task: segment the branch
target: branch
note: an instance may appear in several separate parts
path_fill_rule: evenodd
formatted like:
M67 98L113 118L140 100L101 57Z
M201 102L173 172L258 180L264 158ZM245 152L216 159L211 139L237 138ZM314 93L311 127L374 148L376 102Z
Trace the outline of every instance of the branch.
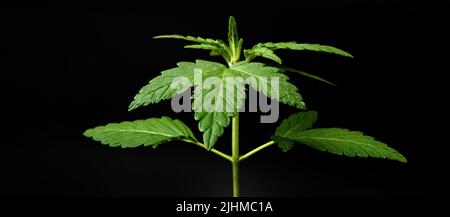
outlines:
M228 155L216 149L213 149L209 150L213 153L214 153L218 155L231 162L232 162L232 160L231 156ZM182 141L189 143L194 144L198 146L206 149L205 145L199 142L194 141L192 140L186 139L182 139Z
M270 141L258 147L247 153L239 158L239 161L241 161L249 157L257 152L274 144L276 142L272 141Z

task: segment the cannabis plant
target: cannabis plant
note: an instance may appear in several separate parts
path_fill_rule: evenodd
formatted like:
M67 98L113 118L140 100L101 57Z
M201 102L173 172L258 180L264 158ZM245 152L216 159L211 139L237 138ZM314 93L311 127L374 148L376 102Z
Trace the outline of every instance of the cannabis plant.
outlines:
M248 49L243 49L243 39L238 37L235 19L230 16L228 28L228 42L207 38L176 35L164 35L153 37L159 39L178 39L190 42L185 48L208 50L211 56L221 56L226 61L226 65L221 63L203 60L197 60L193 62L179 62L176 67L162 72L141 89L129 106L129 111L168 99L174 99L187 93L190 96L182 100L192 102L192 107L181 107L185 111L192 111L202 136L201 140L197 139L192 130L181 121L167 117L153 118L128 122L112 123L85 131L84 135L111 147L131 148L141 146L151 146L155 148L161 144L176 140L194 144L229 161L232 167L233 196L238 197L240 192L239 175L239 164L254 154L266 148L275 144L285 152L289 150L297 143L303 144L318 150L351 157L369 157L389 159L404 162L408 161L403 155L387 145L359 132L341 128L315 128L311 129L317 118L317 111L302 111L294 114L282 121L268 142L243 155L239 154L239 114L245 106L247 90L250 99L250 89L276 102L283 103L301 110L306 110L305 104L295 85L289 82L286 74L294 73L331 84L333 83L314 75L283 66L282 59L274 52L281 49L301 51L312 51L329 53L352 58L351 54L335 47L325 45L290 42L271 42L259 43ZM232 130L231 155L222 152L215 148L217 142L231 122ZM271 60L266 63L255 61L265 59ZM190 89L194 87L192 97ZM178 113L181 108L175 108Z

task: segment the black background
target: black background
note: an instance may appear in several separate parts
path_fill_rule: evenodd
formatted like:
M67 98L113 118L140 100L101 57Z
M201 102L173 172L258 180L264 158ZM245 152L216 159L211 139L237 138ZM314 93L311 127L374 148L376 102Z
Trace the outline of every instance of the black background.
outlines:
M303 197L358 196L425 196L442 181L437 176L437 168L431 165L432 154L442 146L426 135L432 128L431 120L439 119L434 107L438 89L436 83L442 70L437 65L445 59L439 53L447 8L441 5L403 4L388 1L294 2L254 2L241 3L211 2L207 3L193 2L184 3L166 2L142 5L104 4L51 4L47 7L11 7L2 9L2 104L5 129L2 137L0 195L17 196L230 196L232 191L231 180L231 168L228 162L193 145L177 142L162 145L158 148L111 149L82 136L84 129L113 122L166 115L184 120L200 137L192 114L176 114L171 111L169 101L127 113L127 107L138 90L162 70L174 67L176 62L200 59L223 61L219 58L210 58L206 52L183 49L184 42L150 39L153 35L176 34L222 38L226 37L228 15L235 15L245 49L260 41L295 41L333 45L354 54L353 59L319 53L279 51L285 64L319 75L336 83L337 88L302 77L292 75L292 82L298 86L309 108L320 112L317 127L341 127L362 131L388 144L405 155L410 161L406 164L388 160L347 158L321 152L299 145L285 154L274 146L243 162L241 168L242 196L296 196ZM245 152L269 140L277 124L259 124L259 114L242 114L241 119L241 153ZM228 128L216 147L228 153L230 130ZM296 111L288 106L281 106L281 120Z

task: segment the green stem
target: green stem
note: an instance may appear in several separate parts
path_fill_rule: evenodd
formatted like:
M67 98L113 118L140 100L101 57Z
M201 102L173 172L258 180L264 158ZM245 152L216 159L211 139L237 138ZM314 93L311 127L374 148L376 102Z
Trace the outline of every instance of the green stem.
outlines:
M233 197L239 197L240 192L239 173L239 112L232 120L232 162L233 182Z
M239 161L241 161L249 157L257 152L274 144L276 142L272 141L270 141L258 147L247 153L239 158Z
M231 157L231 156L228 155L220 151L215 149L211 149L211 153L212 152L218 155L231 162L233 161ZM194 144L200 147L205 148L205 145L199 142L187 139L183 139L182 141L189 143Z

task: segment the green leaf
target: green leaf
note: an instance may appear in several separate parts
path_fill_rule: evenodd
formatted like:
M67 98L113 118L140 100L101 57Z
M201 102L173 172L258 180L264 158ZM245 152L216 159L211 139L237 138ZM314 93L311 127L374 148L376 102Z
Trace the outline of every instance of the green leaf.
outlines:
M129 111L133 110L139 107L148 105L149 104L157 103L162 100L169 99L176 95L178 93L182 92L192 85L193 85L193 81L195 64L190 62L179 62L177 68L174 68L161 72L161 75L154 78L145 86L141 89L129 106ZM171 83L180 81L180 85L178 89L171 88ZM191 82L187 85L182 85L180 78L186 78Z
M276 55L272 50L265 47L256 47L256 48L248 50L244 50L244 56L245 56L247 60L252 60L254 57L259 56L272 60L280 64L282 63L282 62L281 58Z
M211 50L211 56L221 55L228 62L230 61L231 57L231 51L229 47L221 40L218 40L207 38L189 36L175 35L159 35L161 36L156 36L152 38L159 39L178 39L193 42L198 43L198 45L188 45L184 48Z
M162 143L174 140L187 139L197 141L191 130L182 122L176 119L175 120L165 116L160 119L156 118L152 118L144 120L140 120L129 122L113 123L86 130L84 135L111 147L131 148L143 145L145 146L152 145L155 149L157 145Z
M232 66L231 69L241 76L247 81L249 77L250 78L255 78L257 82L247 82L251 87L258 91L260 91L270 98L273 98L281 102L295 107L301 109L306 109L305 103L302 100L302 96L298 93L298 89L292 84L288 82L288 78L286 75L279 73L277 68L265 66L263 63L253 62L247 62L243 61L245 62L240 62ZM278 78L279 84L278 88L267 83L272 79L270 78ZM278 97L272 95L272 91L278 92ZM268 84L266 85L260 85L262 84Z
M240 39L239 40L237 44L236 50L238 55L236 61L239 61L240 57L240 53L242 49L243 40L242 38Z
M291 141L295 141L304 144L321 151L327 151L334 154L340 155L344 155L352 157L364 157L385 158L402 162L407 162L407 159L401 154L394 149L383 143L376 140L372 137L365 135L361 132L338 128L321 128L305 130L315 121L315 117L312 115L308 117L306 116L302 117L304 123L297 127L293 127L289 130L290 126L294 125L295 121L300 121L300 115L296 114L285 120L279 128L273 138L281 142L281 148L285 149L289 149L293 146Z
M233 62L233 63L238 61L240 57L240 53L242 45L243 39L239 40L236 21L233 16L230 16L229 18L228 33L228 38L229 46L231 50L231 57L233 58L231 62Z
M163 35L155 36L152 38L157 39L177 39L184 40L201 44L207 44L215 46L220 47L225 44L222 41L208 38L196 37L190 36L186 36L178 35L172 34L174 35Z
M285 138L276 136L273 136L272 139L276 142L278 147L282 149L283 152L286 152L290 150L295 144L295 142L296 141Z
M282 72L293 72L309 78L313 79L329 84L333 86L337 86L335 84L318 76L312 74L306 73L306 72L295 69L286 66L280 65L276 65L278 66L273 66L277 68Z
M307 112L300 112L292 115L288 118L284 120L276 130L275 134L273 137L273 139L284 152L290 150L293 146L294 140L288 139L295 135L299 132L305 131L313 126L317 119L317 112L313 111L309 111Z
M204 61L196 63L196 68L202 69L202 90L198 85L194 93L194 100L193 109L195 112L195 118L199 123L199 129L203 134L203 142L208 150L212 149L218 139L223 133L223 129L229 125L230 117L235 115L243 104L246 96L245 93L245 85L243 81L236 80L236 74L232 70L221 64ZM209 78L214 76L216 79L209 81Z
M238 37L237 26L235 19L233 16L231 16L229 17L228 34L228 39L230 47L234 47L235 46L237 41L238 41Z
M208 44L195 44L191 45L188 45L184 46L184 48L197 49L211 50L215 50L216 48L215 46Z
M229 126L230 120L230 116L225 112L195 112L194 116L195 120L199 121L198 127L201 132L203 132L203 142L207 150L211 150L216 143L219 137L223 135L224 129Z
M326 45L314 44L301 43L301 44L294 42L280 42L276 43L270 42L266 42L268 43L263 43L262 46L268 48L272 50L282 49L299 50L303 50L314 51L330 53L343 56L349 57L353 57L350 53L334 47Z
M190 86L196 86L196 90L193 97L194 101L193 106L195 113L195 117L199 122L199 128L203 135L204 143L208 151L213 147L217 140L223 133L223 128L228 126L230 117L233 117L245 101L245 86L244 82L240 83L235 79L236 73L224 65L219 63L202 60L196 60L196 63L186 62L179 62L177 68L170 69L162 72L161 75L151 80L148 85L144 86L135 97L134 101L130 104L129 109L130 110L166 99L170 99L178 93L185 91ZM171 86L173 81L181 78L186 78L188 83L180 86L182 87L174 90ZM199 81L194 81L194 69L198 69L201 74L201 85L202 91L198 91ZM204 104L204 100L209 100L214 103ZM218 78L211 81L207 80L212 77ZM231 89L232 87L234 91L226 91ZM201 111L199 106L203 106ZM201 103L195 103L200 100Z

